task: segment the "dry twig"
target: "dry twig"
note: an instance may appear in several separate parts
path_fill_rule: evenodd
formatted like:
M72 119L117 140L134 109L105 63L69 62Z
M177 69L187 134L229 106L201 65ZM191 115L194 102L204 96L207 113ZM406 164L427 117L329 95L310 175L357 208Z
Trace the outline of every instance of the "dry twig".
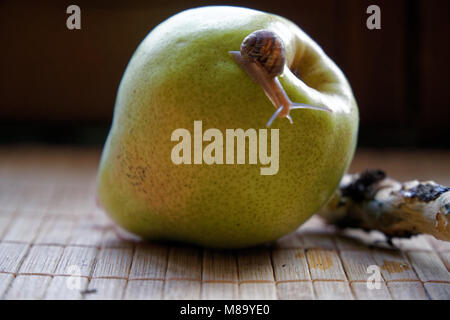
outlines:
M346 174L342 180L339 188L328 204L324 206L318 214L328 222L342 228L361 228L365 230L379 230L389 237L409 237L413 235L424 233L433 235L436 239L450 241L450 188L428 181L423 182L413 181L402 183L390 178L381 170L368 170L360 174Z

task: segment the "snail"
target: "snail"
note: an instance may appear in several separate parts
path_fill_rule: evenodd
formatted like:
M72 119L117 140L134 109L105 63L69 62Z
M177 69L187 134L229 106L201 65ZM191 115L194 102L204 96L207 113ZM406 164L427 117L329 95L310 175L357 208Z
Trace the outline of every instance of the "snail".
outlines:
M285 48L282 40L276 33L270 30L261 29L253 32L244 39L240 47L240 51L229 51L235 62L252 78L252 80L262 87L266 95L277 109L267 123L269 128L276 117L286 117L293 124L292 118L290 116L290 110L297 109L311 109L331 112L330 108L291 102L289 98L277 77L282 74L286 63Z

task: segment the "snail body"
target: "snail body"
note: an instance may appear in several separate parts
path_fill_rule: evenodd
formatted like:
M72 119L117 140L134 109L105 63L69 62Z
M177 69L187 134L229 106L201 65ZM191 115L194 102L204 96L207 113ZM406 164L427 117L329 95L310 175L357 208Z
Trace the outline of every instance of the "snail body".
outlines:
M328 108L297 103L292 103L277 77L283 73L286 62L285 49L283 42L279 36L273 31L263 29L251 33L244 39L240 47L240 51L229 51L234 60L252 79L256 83L262 87L267 96L275 107L277 109L268 122L266 127L270 127L276 117L286 117L292 124L292 120L289 114L291 109L312 109L326 111L332 111Z
M252 33L244 39L240 47L240 52L244 59L256 63L266 71L270 77L275 77L282 74L286 61L284 44L277 34L268 30L259 30Z

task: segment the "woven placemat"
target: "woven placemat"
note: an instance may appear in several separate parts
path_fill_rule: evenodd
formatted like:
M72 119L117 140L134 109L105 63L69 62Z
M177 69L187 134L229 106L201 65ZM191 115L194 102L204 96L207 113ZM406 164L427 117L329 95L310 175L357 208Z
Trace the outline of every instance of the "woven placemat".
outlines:
M0 148L0 299L450 299L450 243L436 240L428 236L421 236L406 240L394 240L395 247L389 247L380 234L357 231L338 232L333 228L325 225L317 218L313 218L296 232L283 238L271 245L252 249L228 251L211 250L188 246L159 243L146 243L124 239L104 213L97 208L95 202L95 179L100 151L95 149L24 147L4 148ZM368 150L357 153L352 169L359 170L383 163L383 168L397 179L409 179L411 175L421 179L434 179L443 184L450 184L450 154L445 152L388 152L382 153ZM381 273L380 283L370 283L377 288L370 289L366 281L374 274L368 266L375 266Z

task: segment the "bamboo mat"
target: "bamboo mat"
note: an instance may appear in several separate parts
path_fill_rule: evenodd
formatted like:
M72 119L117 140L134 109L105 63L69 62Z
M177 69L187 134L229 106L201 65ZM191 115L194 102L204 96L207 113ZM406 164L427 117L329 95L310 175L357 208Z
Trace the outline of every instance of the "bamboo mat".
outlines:
M0 152L0 299L450 299L450 244L427 236L416 237L409 240L395 240L395 248L387 246L380 234L357 231L337 232L314 217L296 232L270 245L246 250L226 251L208 250L196 247L124 240L115 230L111 222L95 205L95 177L100 151L70 148L20 147L1 147ZM381 166L394 177L401 180L414 178L433 179L440 183L450 185L450 152L386 152L365 150L358 152L351 171ZM368 290L366 282L371 274L366 272L369 265L379 266L382 277L379 289Z

